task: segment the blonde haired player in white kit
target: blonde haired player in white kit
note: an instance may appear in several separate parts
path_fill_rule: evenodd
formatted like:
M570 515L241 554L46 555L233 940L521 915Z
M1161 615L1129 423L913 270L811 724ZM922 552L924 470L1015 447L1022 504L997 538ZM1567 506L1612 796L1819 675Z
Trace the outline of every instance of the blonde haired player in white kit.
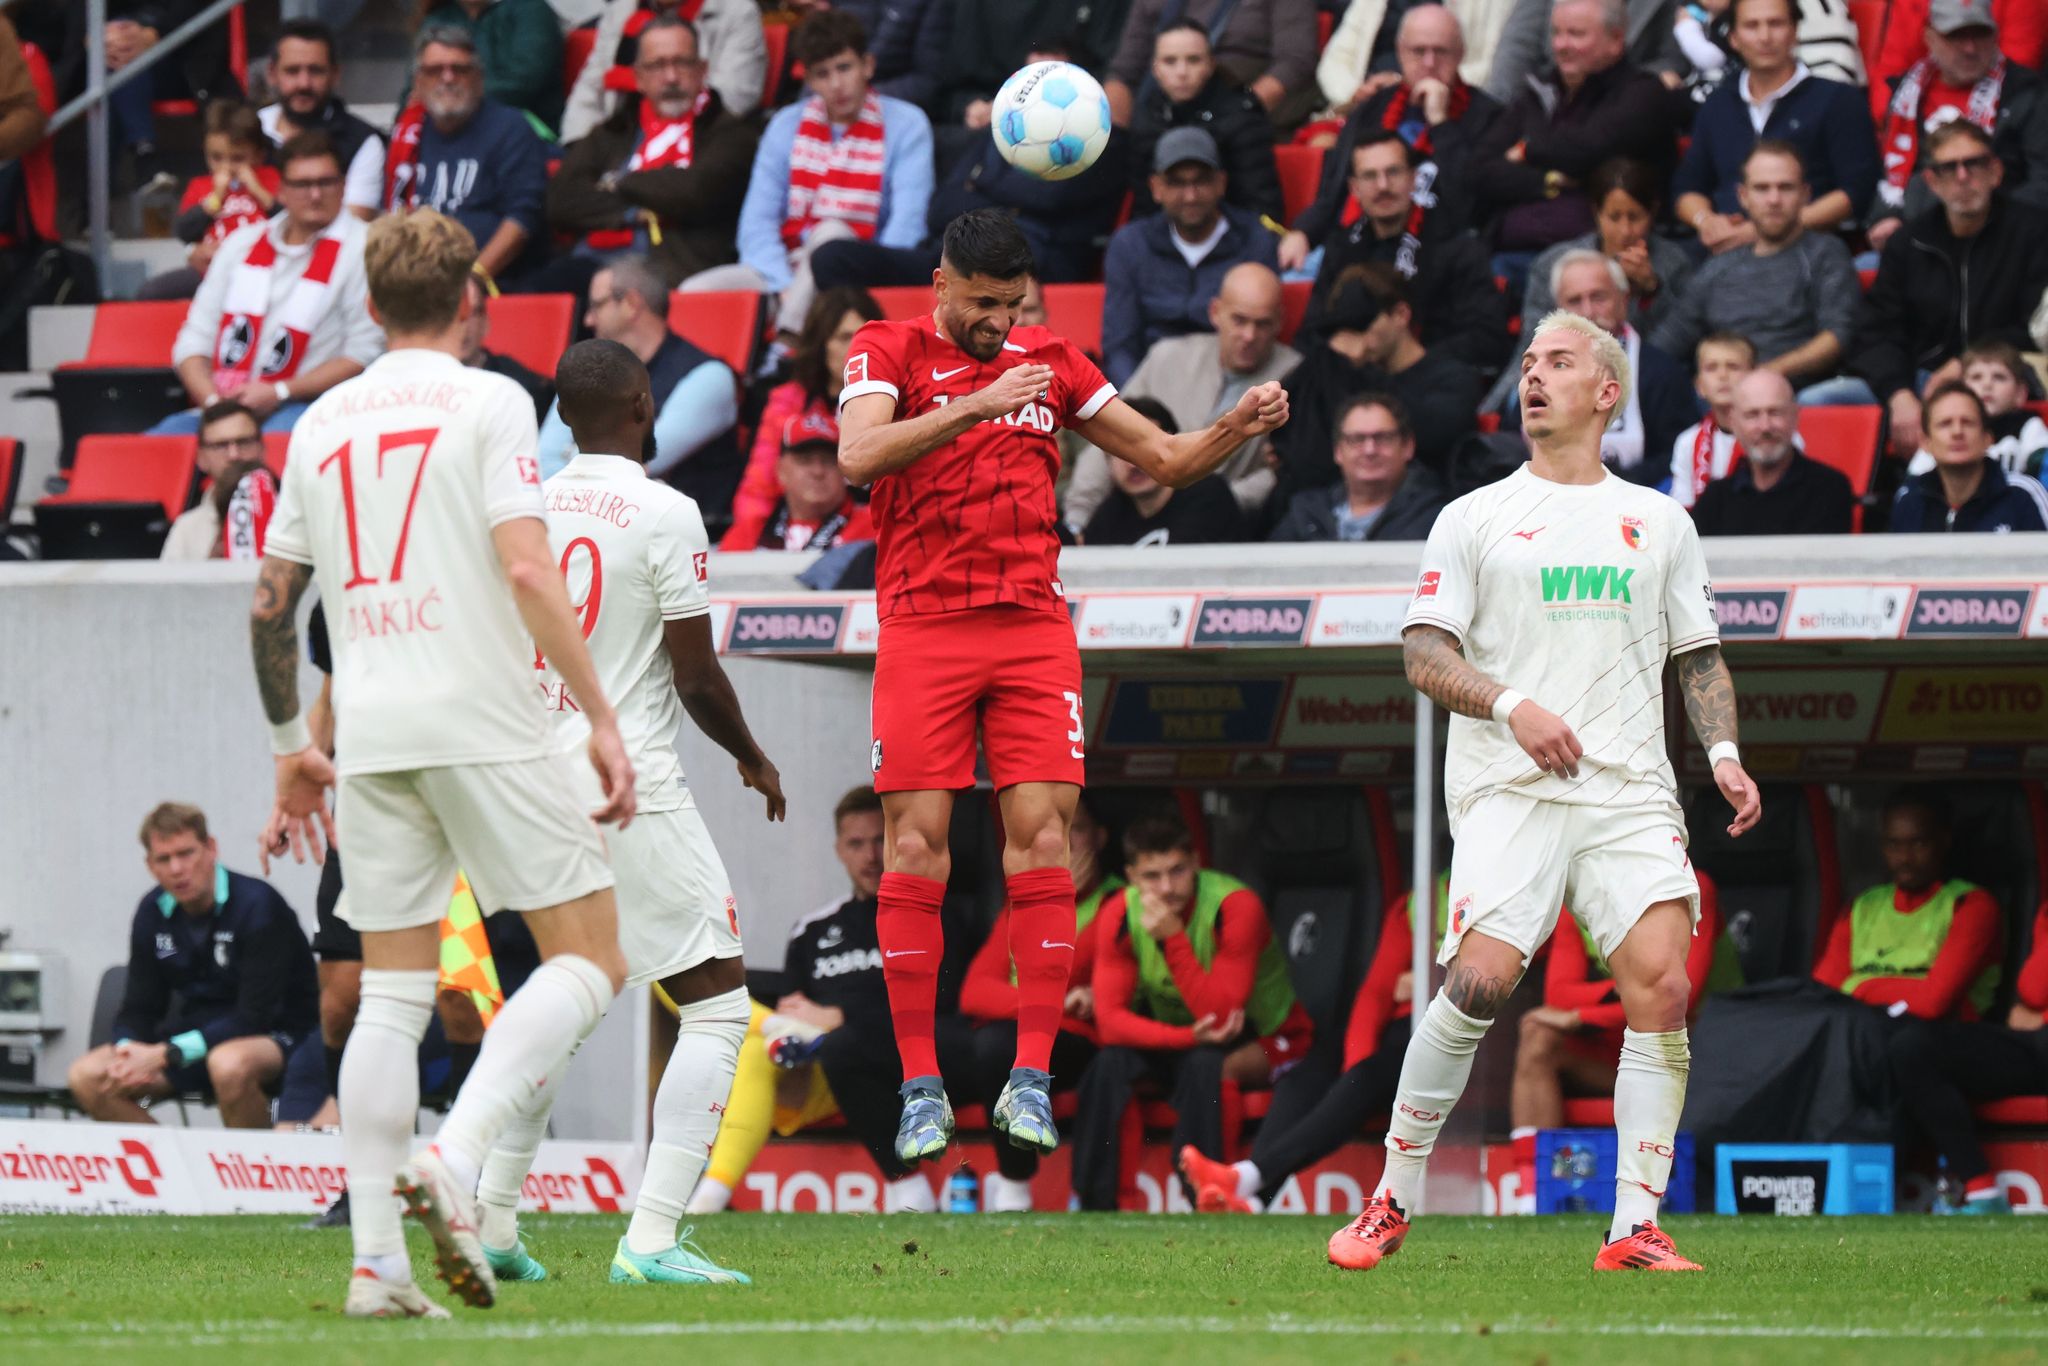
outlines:
M1697 888L1664 739L1662 673L1673 658L1688 717L1709 754L1716 783L1736 812L1729 834L1746 832L1761 816L1756 788L1738 762L1734 688L1720 653L1712 587L1689 515L1667 496L1623 481L1602 467L1599 439L1628 390L1627 357L1609 334L1574 315L1553 311L1539 326L1524 358L1519 393L1531 460L1507 478L1453 502L1434 524L1402 635L1408 680L1452 714L1444 794L1455 845L1449 885L1450 921L1438 961L1449 965L1446 983L1417 1020L1400 1076L1382 1180L1360 1216L1329 1240L1332 1263L1367 1270L1401 1246L1437 1134L1466 1085L1477 1045L1567 902L1609 962L1628 1019L1614 1094L1619 1153L1615 1214L1595 1269L1697 1270L1656 1226L1688 1075L1686 949L1698 917Z
M763 794L770 821L785 814L779 774L755 742L717 657L711 629L707 539L699 509L690 498L647 474L641 460L656 414L647 369L632 351L616 342L590 339L568 349L555 372L559 409L579 452L544 488L550 532L604 690L614 698L638 778L638 815L608 842L616 874L627 987L658 982L678 1008L679 1034L654 1097L651 1145L629 1228L616 1247L609 1274L613 1283L748 1283L748 1277L711 1261L676 1230L718 1131L751 1015L732 884L684 779L674 742L684 712L735 759L743 783ZM521 1190L546 1127L552 1085L538 1105L507 1126L485 1164L479 1192L481 1241L499 1279L540 1280L547 1274L518 1237L516 1216ZM545 666L534 676L564 752L581 747L589 731L558 670Z
M603 791L596 819L627 824L635 809L634 773L546 537L531 402L509 379L460 363L475 242L454 220L426 211L378 220L365 248L371 303L391 348L362 374L325 393L295 426L251 616L256 673L277 756L277 800L265 843L320 857L322 836L343 835L350 855L344 916L362 935L361 1007L342 1064L339 1101L352 1198L355 1263L344 1310L352 1316L447 1316L414 1286L393 1189L431 1233L439 1274L468 1305L489 1307L495 1284L476 1232L473 1195L485 1157L504 1126L527 1108L609 1006L625 975L605 850L568 758L556 749L532 678L536 643L552 659L590 723L589 760ZM441 920L459 863L484 906L523 912L545 962L503 1008L432 1146L408 1161L417 1108L416 1050L435 1008ZM320 577L334 655L335 762L313 746L298 705L295 607L313 575ZM339 769L339 793L331 822L324 795Z

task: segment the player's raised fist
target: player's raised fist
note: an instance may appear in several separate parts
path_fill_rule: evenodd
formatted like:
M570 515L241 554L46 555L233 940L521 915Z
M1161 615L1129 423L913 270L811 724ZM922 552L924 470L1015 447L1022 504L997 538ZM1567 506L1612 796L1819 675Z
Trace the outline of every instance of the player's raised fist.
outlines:
M972 396L969 401L976 404L984 419L1004 417L1019 410L1042 394L1055 376L1051 366L1035 363L1028 363L1008 369L993 382Z
M1287 394L1279 381L1268 381L1252 388L1241 396L1233 411L1233 420L1241 426L1247 436L1262 435L1284 425L1290 415Z

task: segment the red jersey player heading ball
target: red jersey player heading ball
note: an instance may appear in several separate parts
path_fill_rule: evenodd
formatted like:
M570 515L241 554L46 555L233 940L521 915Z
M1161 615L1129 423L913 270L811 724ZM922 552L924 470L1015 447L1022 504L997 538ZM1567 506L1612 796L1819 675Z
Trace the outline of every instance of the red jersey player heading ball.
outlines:
M852 483L873 485L880 632L872 708L874 788L883 796L887 841L877 926L905 1084L896 1155L907 1166L942 1153L954 1128L934 1048L934 998L943 945L938 911L949 872L947 837L954 791L973 784L975 730L979 724L1005 830L1004 866L1019 997L1017 1062L991 1116L1013 1143L1046 1153L1057 1145L1047 1069L1074 949L1075 896L1067 866L1068 831L1085 772L1080 660L1057 569L1057 431L1063 426L1175 488L1210 474L1243 441L1284 424L1288 401L1277 382L1256 386L1209 428L1170 437L1133 410L1078 348L1044 328L1016 325L1034 262L1012 219L995 209L958 216L945 231L932 315L910 322L868 322L850 344L841 399L841 468Z

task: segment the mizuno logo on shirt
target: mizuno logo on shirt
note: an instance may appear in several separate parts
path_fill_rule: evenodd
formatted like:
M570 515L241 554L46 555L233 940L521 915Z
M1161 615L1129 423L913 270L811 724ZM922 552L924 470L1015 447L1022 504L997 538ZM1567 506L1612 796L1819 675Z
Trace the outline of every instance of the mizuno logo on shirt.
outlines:
M1540 571L1542 593L1544 602L1582 602L1591 601L1632 603L1630 584L1634 568L1603 566L1543 566Z

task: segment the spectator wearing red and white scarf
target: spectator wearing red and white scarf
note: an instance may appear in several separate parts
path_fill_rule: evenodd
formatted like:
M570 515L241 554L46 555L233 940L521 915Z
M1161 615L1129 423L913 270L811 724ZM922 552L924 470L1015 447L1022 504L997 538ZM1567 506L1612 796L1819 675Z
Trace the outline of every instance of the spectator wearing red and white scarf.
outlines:
M343 209L344 169L327 135L316 130L296 136L281 153L280 216L238 229L220 244L174 344L171 360L195 407L167 418L151 431L157 434L189 434L198 431L200 411L220 399L234 399L258 417L266 431L287 431L315 397L360 372L384 350L384 334L369 314L363 256L367 225Z
M1415 194L1433 201L1431 214L1440 231L1475 227L1475 207L1464 165L1470 148L1502 114L1502 105L1460 75L1466 37L1457 17L1443 5L1425 4L1410 8L1401 20L1395 45L1400 71L1351 75L1359 93L1335 102L1348 112L1332 153L1326 156L1315 202L1298 216L1280 247L1280 262L1286 272L1301 268L1311 250L1359 217L1358 204L1350 189L1351 150L1366 131L1389 130L1402 137L1428 170L1426 180L1419 167ZM1336 46L1335 39L1322 58L1326 67ZM1346 24L1360 4L1346 11Z
M702 272L683 283L684 291L750 289L779 294L777 331L789 340L800 330L815 291L809 269L809 254L822 243L847 237L907 249L922 241L934 176L931 126L918 108L872 90L874 62L860 21L845 12L830 10L811 15L798 27L792 42L793 55L804 67L808 97L778 112L762 137L738 223L739 264Z
M205 498L175 519L160 555L163 560L222 559L260 561L279 488L277 478L264 463L264 440L255 416L240 403L223 399L202 414L197 450L197 466L209 485Z
M1756 366L1756 348L1747 338L1728 333L1713 333L1701 338L1695 349L1694 389L1709 411L1698 423L1682 432L1672 446L1669 494L1683 506L1691 508L1707 485L1727 475L1743 455L1734 430L1734 395L1741 378Z
M1934 205L1931 189L1913 174L1924 165L1926 135L1947 122L1962 118L1991 136L1994 152L2005 165L2004 187L2013 200L2048 209L2048 83L2005 52L1991 0L1935 0L1927 7L1926 54L1903 72L1879 121L1880 181L1869 236L1872 248L1880 250L1897 228Z
M666 15L652 20L637 35L634 75L638 91L590 135L571 145L546 191L549 227L580 239L577 254L593 272L599 258L625 249L646 253L671 283L733 259L739 208L759 140L753 125L729 112L717 92L707 86L707 65L699 58L696 32L687 21Z

